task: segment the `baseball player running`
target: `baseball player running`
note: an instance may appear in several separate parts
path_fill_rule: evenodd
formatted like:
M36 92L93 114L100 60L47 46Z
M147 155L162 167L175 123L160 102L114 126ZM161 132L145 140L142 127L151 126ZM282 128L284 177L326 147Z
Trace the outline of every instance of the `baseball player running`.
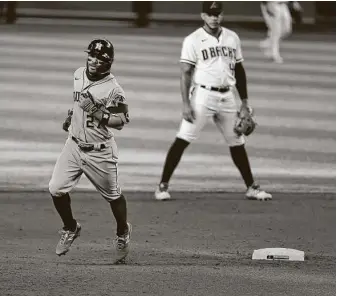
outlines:
M220 26L221 18L221 2L207 2L203 2L201 17L204 22L204 26L198 29L184 39L180 58L181 68L181 77L180 81L183 104L183 119L176 137L167 154L160 183L155 192L155 199L160 200L166 200L171 198L168 189L170 179L181 158L184 151L192 141L196 139L209 118L213 119L214 122L230 147L230 153L234 163L240 172L247 188L246 195L247 199L266 200L273 198L271 194L261 190L258 184L254 180L245 148L245 139L243 134L248 135L255 129L254 121L251 115L252 108L248 107L248 100L245 70L243 66L243 59L239 37L235 32ZM234 91L235 85L242 101L238 117Z
M261 11L267 27L267 38L260 42L260 46L264 53L267 57L272 59L275 63L283 63L283 59L280 54L280 44L281 40L287 37L291 34L292 30L292 17L289 8L289 4L296 11L300 12L302 9L300 5L296 0L290 3L287 1L261 1Z
M115 262L121 261L128 255L131 230L131 224L127 222L127 207L126 200L119 187L117 179L118 173L118 163L117 146L111 128L121 130L129 121L128 108L126 103L124 91L110 71L114 58L114 48L111 42L105 39L95 39L89 45L86 51L88 55L86 65L77 69L74 74L74 91L73 96L74 102L73 107L63 125L63 129L70 132L64 147L56 163L49 185L49 189L55 207L63 222L64 226L60 232L61 238L56 247L56 255L66 254L74 241L80 234L81 226L73 217L69 193L75 187L83 172L109 204L117 224L116 253Z

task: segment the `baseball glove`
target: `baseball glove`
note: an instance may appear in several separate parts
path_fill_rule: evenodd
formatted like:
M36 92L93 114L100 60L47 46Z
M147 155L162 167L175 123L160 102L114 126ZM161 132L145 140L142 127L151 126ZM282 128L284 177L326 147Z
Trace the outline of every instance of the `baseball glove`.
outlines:
M96 104L92 95L88 90L87 92L81 93L81 95L79 97L79 107L90 114L92 114L99 110L99 106Z
M68 132L70 124L71 124L71 120L72 118L73 112L72 110L68 110L68 115L64 122L63 123L62 127L64 131Z
M237 119L234 126L234 130L239 136L243 134L243 135L248 136L255 130L257 124L253 116L253 109L249 107L246 107L244 111L242 107L240 111L240 112L237 113L238 118Z

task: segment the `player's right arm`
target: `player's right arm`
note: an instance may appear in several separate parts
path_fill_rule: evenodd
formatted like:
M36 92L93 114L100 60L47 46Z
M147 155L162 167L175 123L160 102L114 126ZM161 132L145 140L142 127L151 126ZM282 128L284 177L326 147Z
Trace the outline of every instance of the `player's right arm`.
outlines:
M190 101L190 90L192 82L193 76L194 71L197 60L197 56L194 48L192 36L190 35L184 39L181 54L180 63L181 73L180 82L180 86L183 103L183 118L187 121L192 123L195 119L195 114Z
M77 97L76 90L79 89L78 83L82 83L83 73L84 73L85 67L79 67L78 69L74 71L73 78L74 89L73 96L73 101L75 102ZM73 108L68 110L68 114L62 125L63 130L67 132L69 131L69 126L70 128L73 112Z
M68 115L64 122L63 121L62 127L64 131L68 132L69 130L70 124L71 126L71 121L73 113L73 110L71 109L68 110Z
M185 63L181 63L181 73L180 84L181 92L183 103L183 118L189 122L191 122L192 123L194 119L195 121L195 116L193 108L192 108L189 96L192 79L194 70L194 66L190 64Z

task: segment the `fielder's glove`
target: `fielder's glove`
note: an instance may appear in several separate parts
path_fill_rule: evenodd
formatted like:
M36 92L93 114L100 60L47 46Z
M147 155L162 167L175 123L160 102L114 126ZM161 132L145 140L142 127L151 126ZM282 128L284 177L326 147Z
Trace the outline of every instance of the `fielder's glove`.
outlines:
M83 93L81 93L79 97L79 107L90 114L92 114L99 110L99 107L95 102L93 97L89 91Z
M70 124L71 124L71 120L72 118L73 112L72 110L68 110L68 115L63 124L62 127L64 131L68 132Z
M237 114L238 117L236 121L234 126L234 130L239 136L243 134L243 135L248 136L255 130L257 124L253 116L253 109L250 107L245 106L245 107L242 106L240 111Z

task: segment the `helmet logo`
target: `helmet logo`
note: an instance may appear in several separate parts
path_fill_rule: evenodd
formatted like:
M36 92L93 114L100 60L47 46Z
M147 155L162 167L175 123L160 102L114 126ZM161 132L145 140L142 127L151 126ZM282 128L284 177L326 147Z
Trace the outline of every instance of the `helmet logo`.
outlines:
M109 55L106 53L105 52L102 56L107 59L109 59Z
M217 3L215 2L214 1L210 7L210 9L216 9L217 7Z
M102 49L103 44L102 43L98 43L95 45L95 49L100 50Z

